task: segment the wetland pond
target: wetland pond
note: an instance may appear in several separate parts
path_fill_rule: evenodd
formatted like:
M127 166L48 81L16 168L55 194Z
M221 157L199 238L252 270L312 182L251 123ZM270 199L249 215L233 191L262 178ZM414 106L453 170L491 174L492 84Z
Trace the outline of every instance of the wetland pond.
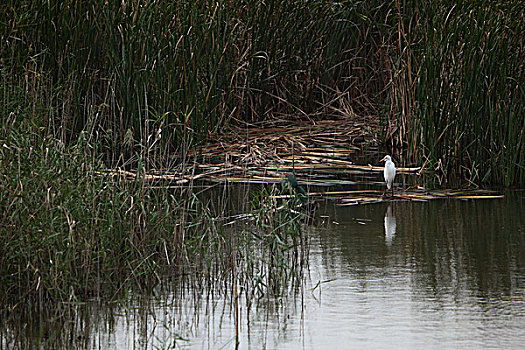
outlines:
M398 201L340 207L332 201L324 202L318 211L316 223L302 226L308 241L308 264L298 291L278 298L262 298L248 306L241 293L238 306L239 318L239 349L327 349L397 348L402 349L491 348L519 349L525 342L525 192L513 192L498 200L452 200L442 199L423 202ZM93 302L79 307L70 325L66 324L65 348L118 349L235 349L236 326L233 299L228 293L215 293L206 288L196 289L189 284L176 287L164 287L146 295L133 295L125 305L102 305ZM26 320L13 340L13 325L1 327L1 348L9 348L17 344L29 348L38 347L33 333L44 332ZM34 316L33 323L47 322L42 317Z

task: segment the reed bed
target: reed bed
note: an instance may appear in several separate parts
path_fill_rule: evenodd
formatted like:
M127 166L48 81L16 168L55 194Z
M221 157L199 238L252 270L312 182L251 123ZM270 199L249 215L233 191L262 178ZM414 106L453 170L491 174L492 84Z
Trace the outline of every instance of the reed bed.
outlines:
M0 274L3 306L18 302L41 300L76 301L95 296L108 296L118 290L121 282L128 281L145 288L156 279L157 264L169 262L182 252L180 244L176 244L183 230L177 230L178 225L184 226L183 203L166 192L156 192L144 190L139 181L132 183L116 182L107 177L95 175L96 161L88 162L81 154L71 151L66 152L63 145L37 135L24 135L12 132L4 132L0 166L0 219L2 223L0 227ZM163 246L166 254L161 254Z
M101 160L83 152L82 144L68 149L56 140L3 127L0 131L0 222L0 318L9 320L12 316L4 313L13 308L59 307L63 303L77 303L94 298L104 300L123 298L131 291L148 294L166 275L175 278L188 275L195 285L215 290L221 286L240 285L249 302L267 295L275 295L300 278L303 262L297 265L291 260L304 255L305 245L296 243L304 238L299 223L299 214L276 209L260 195L256 201L246 194L244 207L250 219L249 226L232 228L232 223L225 216L228 198L207 193L212 189L192 188L193 181L183 188L153 187L148 185L145 174L139 170L132 182L99 171Z
M96 281L119 284L131 280L140 288L154 284L159 266L193 265L210 279L218 272L225 276L234 269L232 239L216 223L211 200L203 202L193 191L194 180L280 182L285 172L294 171L308 180L326 184L342 183L348 171L381 171L373 165L380 147L400 155L399 170L417 173L420 163L430 170L428 179L444 183L456 180L476 184L521 185L525 184L524 143L524 6L522 1L450 4L434 1L242 1L71 1L8 1L0 10L0 121L0 286L5 297L15 303L29 296L39 299L70 300L104 293L104 286ZM284 233L263 226L260 230L296 247L295 239L278 238ZM214 252L226 252L207 261L194 258Z
M196 171L191 154L213 134L227 132L238 123L261 121L275 115L306 118L322 115L369 115L374 106L368 96L381 90L384 78L372 62L378 60L375 41L380 29L372 19L388 9L363 1L350 6L329 2L307 1L277 2L143 1L107 2L94 0L78 2L64 1L8 1L0 10L1 61L0 66L0 196L1 284L5 305L27 300L74 300L115 293L127 282L144 289L158 281L159 266L191 266L211 280L217 273L226 277L233 266L231 238L217 224L211 207L220 205L213 200L202 202L192 189ZM178 174L182 189L148 186L157 172ZM105 169L127 174L125 178L108 173Z
M40 115L41 125L67 145L84 133L90 138L96 138L99 151L105 154L105 162L112 166L138 167L139 157L147 168L172 167L170 154L187 152L197 143L205 142L209 134L227 130L237 120L248 122L265 120L274 115L297 117L368 114L375 108L370 97L381 92L388 78L379 71L379 48L380 17L389 10L379 2L357 1L349 4L320 1L236 1L232 2L188 1L134 1L109 3L93 0L79 3L57 1L9 2L1 12L3 52L3 70L9 86L25 88L45 86L44 108L53 108L51 115Z
M393 71L392 88L392 120L396 125L398 145L404 143L412 159L428 161L429 165L436 170L437 177L433 178L437 184L466 182L480 185L523 186L525 182L525 88L525 42L522 34L525 30L525 4L521 1L461 2L462 3L408 1L398 8L397 13L400 18L400 34L398 44L399 58Z
M92 140L107 167L134 171L141 165L147 170L172 169L215 134L234 132L235 126L276 118L311 120L344 117L350 121L361 116L379 117L383 132L379 137L380 145L399 156L403 164L427 164L438 176L427 178L443 185L446 181L511 186L525 184L523 156L524 92L523 36L525 4L519 0L503 2L450 4L441 2L399 1L236 1L232 2L188 1L133 1L109 3L92 0L79 3L59 1L8 2L0 13L2 48L1 64L5 117L22 109L26 101L34 101L30 116L42 134L52 135L66 145L74 144L81 136ZM18 100L6 101L12 95L19 96Z

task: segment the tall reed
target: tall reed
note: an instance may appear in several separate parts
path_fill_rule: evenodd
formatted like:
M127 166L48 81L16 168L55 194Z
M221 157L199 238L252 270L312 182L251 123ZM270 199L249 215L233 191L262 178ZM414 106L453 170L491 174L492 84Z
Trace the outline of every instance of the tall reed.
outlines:
M407 1L398 7L400 35L398 45L399 61L393 72L394 119L398 120L401 131L400 135L408 144L408 149L413 161L428 161L431 168L437 170L439 182L451 182L465 181L477 184L521 185L525 184L525 64L525 42L522 34L525 30L525 5L520 1L496 2L463 2L459 3Z
M340 2L304 0L288 1L245 1L215 2L206 0L188 1L147 1L109 2L94 0L78 2L41 0L29 2L10 1L0 14L3 25L0 34L3 43L4 71L8 76L23 76L31 80L43 80L51 87L46 102L58 110L49 117L43 117L46 127L64 143L74 141L83 130L96 137L108 164L128 165L139 153L147 166L172 166L170 154L185 151L208 137L208 133L227 129L229 123L237 120L256 121L278 113L302 117L323 113L369 113L375 107L370 96L381 92L387 77L380 71L383 19L390 9L380 1L362 1Z

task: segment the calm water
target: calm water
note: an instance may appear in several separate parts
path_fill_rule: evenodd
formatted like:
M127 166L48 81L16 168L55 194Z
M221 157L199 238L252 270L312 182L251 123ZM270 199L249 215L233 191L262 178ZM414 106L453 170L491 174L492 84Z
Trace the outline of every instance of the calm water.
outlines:
M241 298L240 305L240 349L341 349L386 348L418 349L469 348L523 348L525 340L525 201L521 193L511 195L502 200L407 202L382 203L363 206L337 207L331 202L321 209L321 222L306 228L310 243L309 270L302 293L276 300L264 300L248 309ZM230 295L201 295L184 288L177 292L160 292L154 297L137 299L130 305L110 309L88 306L76 318L83 332L76 343L86 348L133 349L137 348L232 349L235 345L235 329Z

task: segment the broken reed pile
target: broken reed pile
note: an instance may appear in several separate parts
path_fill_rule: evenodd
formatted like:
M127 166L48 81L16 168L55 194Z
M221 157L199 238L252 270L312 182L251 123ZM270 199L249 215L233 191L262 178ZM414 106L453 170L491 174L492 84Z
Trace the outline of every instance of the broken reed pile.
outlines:
M343 184L348 172L354 170L370 170L371 167L354 164L354 162L364 162L369 159L374 164L377 160L377 123L374 117L357 117L350 120L291 121L285 120L276 120L258 123L245 128L233 127L227 135L219 135L210 139L208 144L186 154L201 172L195 176L206 180L217 181L250 182L280 182L285 175L293 172L300 175L301 179L325 184Z
M322 186L333 186L355 184L353 175L360 175L361 180L365 175L375 181L379 178L378 173L382 173L384 167L375 165L379 162L376 119L370 117L347 120L298 121L276 120L261 122L246 128L233 127L227 135L213 135L207 144L179 156L192 166L190 171L184 168L176 169L158 169L140 173L140 177L151 187L177 187L186 185L196 180L216 182L267 183L279 183L289 174L293 173L300 178L301 183ZM99 171L103 174L120 177L129 181L135 181L139 173L118 169ZM422 174L422 167L405 167L397 166L398 173Z
M337 205L342 206L346 206L368 204L397 201L411 201L424 202L436 199L465 200L496 199L503 199L504 195L496 191L479 189L457 190L444 189L442 190L428 190L416 187L395 191L394 196L386 195L385 191L375 190L349 190L333 191L313 192L307 193L307 196L314 199L319 198L336 201ZM277 199L286 199L293 198L294 195L284 194L282 195L274 195L270 198Z

